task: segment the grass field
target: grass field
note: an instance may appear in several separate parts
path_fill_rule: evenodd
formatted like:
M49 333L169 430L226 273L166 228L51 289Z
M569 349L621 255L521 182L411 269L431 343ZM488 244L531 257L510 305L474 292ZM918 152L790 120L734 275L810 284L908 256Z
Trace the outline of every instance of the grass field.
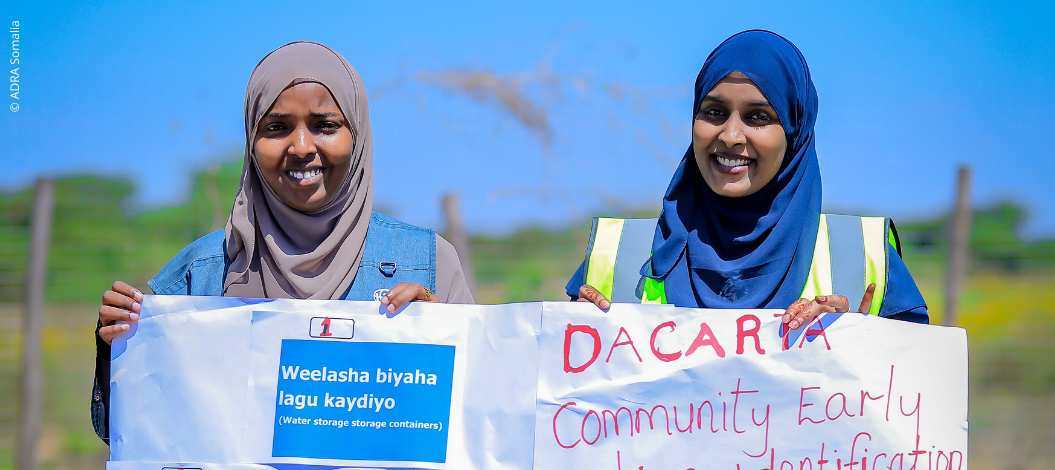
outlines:
M969 277L962 300L961 325L968 330L970 346L970 465L976 469L1045 469L1055 456L1055 361L1051 361L1055 347L1055 300L1049 295L1055 285L1055 273L1010 275L979 273ZM45 420L39 452L42 468L101 468L108 452L92 431L88 409L94 363L93 331L97 306L77 304L53 304L47 309L43 344L45 375ZM486 302L545 298L561 299L565 275L557 276L559 272L569 272L578 264L571 255L580 248L568 247L546 256L528 256L528 247L549 242L544 232L524 234L512 247L474 243L475 258L490 260L493 264L478 263L477 272L481 281L477 299ZM0 468L13 468L19 356L21 304L0 304ZM917 280L939 323L941 308L941 278L923 276ZM511 265L524 275L503 277ZM497 268L507 262L505 270Z
M970 465L976 469L1049 469L1055 456L1055 360L1055 299L1051 295L1055 282L1055 274L996 275L991 273L970 276L964 291L959 323L968 331L970 375ZM940 283L926 279L919 283L934 312L942 311ZM942 321L940 313L935 320Z

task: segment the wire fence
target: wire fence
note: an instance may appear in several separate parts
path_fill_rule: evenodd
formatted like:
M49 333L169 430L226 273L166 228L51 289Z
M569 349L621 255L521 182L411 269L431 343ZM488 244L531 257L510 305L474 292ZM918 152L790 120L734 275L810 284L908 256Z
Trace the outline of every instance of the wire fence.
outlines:
M114 280L123 279L145 290L146 282L172 255L193 239L222 227L238 176L237 165L223 164L197 174L189 201L182 206L132 214L127 208L132 186L125 181L89 177L57 179L42 347L44 378L44 415L38 454L39 468L101 468L108 450L92 431L88 407L94 370L94 332L100 295ZM1055 455L1055 299L1049 294L1055 283L1055 241L1024 241L1016 234L1026 214L1014 204L1000 204L974 211L971 238L971 266L961 294L958 324L968 330L970 345L970 465L977 469L1021 469L1046 467ZM523 230L504 238L470 237L469 243L477 288L475 296L480 303L567 299L563 286L584 256L591 221L585 219L564 230ZM19 408L18 384L32 190L0 195L0 465L0 469L13 467ZM929 304L933 323L941 323L947 218L898 222L908 265ZM656 215L656 210L646 210L632 215Z

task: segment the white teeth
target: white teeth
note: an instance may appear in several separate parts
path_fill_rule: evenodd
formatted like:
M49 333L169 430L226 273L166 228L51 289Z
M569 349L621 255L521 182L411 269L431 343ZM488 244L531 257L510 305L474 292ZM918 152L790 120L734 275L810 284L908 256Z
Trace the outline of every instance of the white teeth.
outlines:
M323 170L319 169L312 169L314 170L300 171L287 171L287 174L294 178L303 180L304 179L312 178L321 174Z
M716 154L717 161L721 164L725 166L732 167L745 166L749 164L749 159L730 159Z

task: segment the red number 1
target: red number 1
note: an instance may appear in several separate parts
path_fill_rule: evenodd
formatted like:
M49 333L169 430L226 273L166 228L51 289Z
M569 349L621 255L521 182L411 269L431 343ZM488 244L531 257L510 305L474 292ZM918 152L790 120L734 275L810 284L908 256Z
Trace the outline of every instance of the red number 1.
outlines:
M328 330L330 330L330 322L331 322L330 318L326 317L322 322L321 324L323 328L323 330L320 335L321 336L323 337L332 336L332 333Z

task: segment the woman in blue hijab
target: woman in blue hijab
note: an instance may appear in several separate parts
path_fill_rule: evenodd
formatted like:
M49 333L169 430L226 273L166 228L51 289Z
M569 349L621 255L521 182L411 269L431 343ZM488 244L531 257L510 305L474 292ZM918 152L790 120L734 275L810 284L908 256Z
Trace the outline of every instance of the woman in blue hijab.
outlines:
M771 308L788 309L782 321L794 330L821 312L849 311L849 301L842 295L817 296L813 299L800 299L810 274L821 216L821 179L815 147L814 128L818 110L817 94L803 55L789 40L771 32L751 29L728 38L710 54L695 81L692 140L667 189L652 244L652 255L639 274L662 284L666 303L687 307L710 308ZM878 315L923 323L928 321L925 301L895 250L888 250L886 284ZM566 288L572 299L588 300L607 310L609 299L584 282L585 261ZM867 288L858 311L869 311L875 284Z

